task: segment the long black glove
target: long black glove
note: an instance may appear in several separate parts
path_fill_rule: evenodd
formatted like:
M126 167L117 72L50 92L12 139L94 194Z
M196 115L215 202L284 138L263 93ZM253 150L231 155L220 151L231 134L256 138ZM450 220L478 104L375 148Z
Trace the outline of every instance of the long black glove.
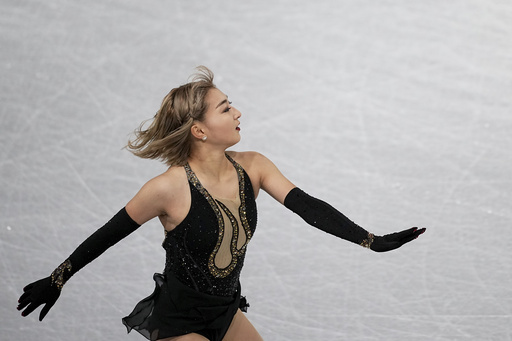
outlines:
M45 304L38 318L41 321L58 299L63 286L70 277L109 248L136 230L140 225L133 220L127 213L124 207L108 222L89 237L58 267L54 270L50 276L27 285L23 290L24 292L19 300L18 310L26 309L22 312L22 316L27 316L39 306Z
M338 237L371 249L377 252L381 252L393 250L410 241L416 238L425 231L425 228L420 229L414 228L383 236L375 236L356 224L344 215L325 202L310 196L298 188L293 188L287 195L284 201L286 207L300 216L309 224L323 231Z

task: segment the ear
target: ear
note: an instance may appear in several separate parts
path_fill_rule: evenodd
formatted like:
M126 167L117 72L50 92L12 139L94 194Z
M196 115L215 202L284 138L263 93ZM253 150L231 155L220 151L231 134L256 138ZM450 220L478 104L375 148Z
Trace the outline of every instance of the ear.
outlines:
M191 134L197 139L202 139L205 134L204 129L200 123L195 123L197 124L193 124L191 128Z

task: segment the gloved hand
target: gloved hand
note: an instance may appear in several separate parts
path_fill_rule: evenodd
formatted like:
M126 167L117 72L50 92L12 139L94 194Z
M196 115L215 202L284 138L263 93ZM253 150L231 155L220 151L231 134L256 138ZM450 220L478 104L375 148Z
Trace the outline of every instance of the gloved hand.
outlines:
M22 316L26 316L33 312L38 307L43 304L44 304L39 316L39 321L42 321L52 307L60 296L61 290L52 283L51 276L49 276L27 285L23 290L24 292L18 301L19 304L17 308L19 310L23 310L26 306L26 309L22 312Z
M374 239L370 246L370 249L377 252L383 252L390 251L396 249L400 247L404 244L409 242L415 239L420 235L426 231L426 228L417 229L419 228L415 227L403 231L385 235L383 236L374 236Z
M55 303L60 295L60 292L63 286L70 277L109 248L137 229L140 225L131 219L124 207L111 219L102 227L95 232L81 244L77 248L61 265L52 272L52 275L30 284L23 289L24 293L19 300L18 310L22 310L27 307L22 313L22 316L27 316L39 306L45 304L40 314L39 319L41 321Z

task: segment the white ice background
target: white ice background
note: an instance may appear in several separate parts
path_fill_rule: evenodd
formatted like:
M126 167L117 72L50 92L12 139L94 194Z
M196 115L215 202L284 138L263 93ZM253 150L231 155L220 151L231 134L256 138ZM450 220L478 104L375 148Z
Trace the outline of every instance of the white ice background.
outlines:
M512 340L512 223L512 2L503 0L259 1L3 0L0 4L0 314L0 340L144 340L136 331L128 335L120 319L153 290L152 274L163 270L162 228L153 220L79 272L67 283L59 300L42 323L36 320L40 310L23 319L15 308L24 285L48 275L76 246L120 209L148 179L166 170L160 162L138 159L122 148L141 121L152 118L167 91L186 82L194 67L203 64L215 71L217 84L243 113L240 150L257 150L273 160L293 182L312 195L322 198L374 233L383 234L414 226L427 226L427 232L416 241L388 254L377 254L313 229L263 192L258 199L260 224L248 250L242 281L243 292L251 303L248 316L266 340Z

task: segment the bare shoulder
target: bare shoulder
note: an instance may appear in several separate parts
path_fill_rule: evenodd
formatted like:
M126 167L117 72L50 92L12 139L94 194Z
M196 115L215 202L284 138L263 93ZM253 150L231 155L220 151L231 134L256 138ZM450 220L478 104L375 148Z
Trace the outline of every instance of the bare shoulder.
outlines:
M144 184L137 194L127 203L126 208L130 216L136 221L141 224L157 216L168 215L170 210L177 205L181 199L188 194L188 183L185 172L182 167L171 167L165 172L153 178Z
M178 167L174 166L169 168L168 170L146 182L142 188L144 190L160 194L161 195L171 195L187 184L186 174L182 167Z
M243 166L246 171L258 171L262 168L269 165L273 163L266 157L262 154L258 152L254 151L246 151L240 152L232 151L228 151L227 154L231 157L237 162Z
M228 152L229 157L230 156L244 168L250 177L256 192L261 188L277 200L282 203L286 195L295 185L288 180L279 170L272 161L262 154L254 151L248 151L246 152Z
M152 179L161 184L167 186L176 187L176 186L180 187L187 184L187 178L186 173L183 166L171 166L168 170L156 177Z

